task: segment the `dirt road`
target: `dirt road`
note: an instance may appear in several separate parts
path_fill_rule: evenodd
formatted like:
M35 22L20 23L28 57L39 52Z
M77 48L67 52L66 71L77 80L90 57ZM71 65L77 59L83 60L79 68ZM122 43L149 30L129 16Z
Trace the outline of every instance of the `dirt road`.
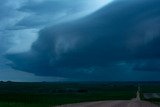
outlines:
M68 105L56 106L59 107L160 107L160 106L153 104L149 102L137 100L121 100L123 101L119 100L121 101L104 101L94 102L84 103L72 104Z

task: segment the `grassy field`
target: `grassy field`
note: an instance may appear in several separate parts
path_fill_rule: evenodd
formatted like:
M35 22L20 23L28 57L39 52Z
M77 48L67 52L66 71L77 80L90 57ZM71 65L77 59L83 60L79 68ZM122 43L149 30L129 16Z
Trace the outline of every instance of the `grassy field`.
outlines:
M49 107L57 105L72 103L86 102L91 101L112 100L129 100L135 97L135 94L137 90L137 84L133 84L125 83L126 84L120 83L93 83L95 84L87 83L44 83L46 82L40 83L21 83L5 82L1 83L0 84L0 107ZM142 85L142 91L145 92L151 92L153 91L160 92L160 86L158 85L151 85L153 86L147 85Z

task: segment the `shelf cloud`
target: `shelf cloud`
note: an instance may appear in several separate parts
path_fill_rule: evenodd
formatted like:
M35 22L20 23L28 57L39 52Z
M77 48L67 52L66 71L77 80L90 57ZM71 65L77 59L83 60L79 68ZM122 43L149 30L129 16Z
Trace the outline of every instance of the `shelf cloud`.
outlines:
M10 52L5 55L5 57L12 62L8 64L14 69L27 72L40 76L52 76L78 80L107 80L111 81L114 80L158 80L156 75L160 73L160 53L159 49L160 43L160 1L154 0L140 0L142 1L134 0L116 0L111 2L107 5L101 5L94 8L90 5L85 5L91 0L76 2L73 1L69 2L63 0L59 1L54 1L50 0L47 2L43 1L34 1L34 3L30 1L25 2L22 7L18 8L18 12L32 13L30 16L24 17L14 25L20 27L20 29L37 29L37 37L30 43L30 47L27 51L12 53L14 52ZM89 11L85 9L90 9Z

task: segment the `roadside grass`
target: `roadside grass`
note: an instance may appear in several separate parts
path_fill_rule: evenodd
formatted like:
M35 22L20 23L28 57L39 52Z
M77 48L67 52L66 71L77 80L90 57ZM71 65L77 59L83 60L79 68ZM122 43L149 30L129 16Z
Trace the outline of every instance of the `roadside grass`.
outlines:
M124 99L128 100L134 97L134 93L128 92L96 92L92 93L80 93L66 94L54 94L48 95L44 94L38 95L20 94L7 94L9 95L1 94L0 97L0 107L49 107L59 105L74 103L86 102L95 101L113 100L121 99L124 100Z
M37 104L39 103L33 104L23 103L19 103L7 102L9 103L5 102L0 102L0 107L52 107L46 104Z

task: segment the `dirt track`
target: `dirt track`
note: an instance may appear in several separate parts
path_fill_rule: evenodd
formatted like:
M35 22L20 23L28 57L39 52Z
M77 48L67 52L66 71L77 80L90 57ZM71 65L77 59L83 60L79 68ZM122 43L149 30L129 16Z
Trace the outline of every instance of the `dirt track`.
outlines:
M160 107L160 106L155 105L149 102L136 100L123 100L125 101L121 100L123 101L104 101L94 102L84 103L72 104L68 105L56 106L59 107Z

